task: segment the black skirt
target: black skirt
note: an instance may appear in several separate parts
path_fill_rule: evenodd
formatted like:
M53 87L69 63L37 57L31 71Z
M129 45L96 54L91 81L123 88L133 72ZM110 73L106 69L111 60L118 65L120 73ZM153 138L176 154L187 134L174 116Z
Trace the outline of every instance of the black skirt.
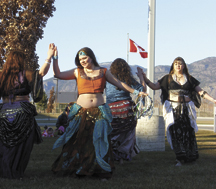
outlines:
M183 104L179 104L174 110L173 108L174 120L175 123L169 127L170 134L172 139L172 143L173 149L176 155L176 159L181 161L182 160L186 161L184 162L188 162L195 161L199 156L198 151L196 138L194 129L192 128L190 123L190 119L188 115L188 110L186 104L182 103Z
M26 168L29 161L31 152L33 148L33 144L42 142L41 132L34 117L36 114L36 110L34 106L28 102L15 102L11 104L10 103L0 104L0 177L4 178L15 179L19 179L24 176L24 172Z

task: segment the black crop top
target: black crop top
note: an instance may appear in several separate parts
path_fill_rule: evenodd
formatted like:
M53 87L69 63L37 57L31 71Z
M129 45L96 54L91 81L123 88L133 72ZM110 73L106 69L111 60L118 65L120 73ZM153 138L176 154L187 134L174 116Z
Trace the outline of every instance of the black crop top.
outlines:
M177 83L173 80L172 75L167 74L167 75L164 76L159 80L158 81L160 84L162 91L161 95L161 99L162 105L168 98L169 94L169 90L181 90L188 91L189 95L195 88L195 87L199 85L201 83L192 76L187 77L187 82L185 84L181 85Z

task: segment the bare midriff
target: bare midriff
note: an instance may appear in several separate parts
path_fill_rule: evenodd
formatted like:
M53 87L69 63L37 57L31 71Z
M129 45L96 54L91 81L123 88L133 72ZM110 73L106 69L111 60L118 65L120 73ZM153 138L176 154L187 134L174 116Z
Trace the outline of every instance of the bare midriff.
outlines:
M179 96L177 95L169 95L169 98L167 98L171 101L175 102L179 102ZM188 97L189 96L184 95L185 102L188 102L192 100Z
M94 94L80 94L77 100L77 104L83 107L84 108L88 108L97 107L105 103L104 100L103 94L101 93L98 93Z

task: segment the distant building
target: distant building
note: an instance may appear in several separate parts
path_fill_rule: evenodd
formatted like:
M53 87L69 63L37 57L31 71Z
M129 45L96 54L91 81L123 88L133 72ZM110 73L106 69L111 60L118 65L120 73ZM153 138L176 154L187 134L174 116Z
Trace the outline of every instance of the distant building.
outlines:
M58 104L57 110L58 108L61 113L62 110L63 112L68 103L72 102L76 102L77 98L77 94L78 96L77 92L58 92L58 96L57 94L55 101L57 105Z
M78 93L76 92L58 92L58 96L56 96L55 103L57 104L56 109L57 109L56 112L60 112L64 111L64 110L68 103L72 102L76 102L77 101ZM106 97L105 90L103 94L104 100L106 103Z

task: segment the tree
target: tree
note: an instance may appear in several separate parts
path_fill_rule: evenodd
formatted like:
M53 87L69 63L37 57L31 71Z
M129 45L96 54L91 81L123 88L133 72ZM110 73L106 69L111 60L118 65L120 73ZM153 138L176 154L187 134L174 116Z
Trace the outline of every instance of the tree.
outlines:
M37 107L41 107L39 108L42 109L45 113L45 110L47 107L48 98L44 90L43 92L43 98L37 103L36 104Z
M3 65L10 51L15 50L13 49L19 50L24 52L26 56L26 61L25 68L29 69L34 70L39 67L38 62L38 57L35 52L36 48L36 44L38 40L43 38L43 29L46 25L48 18L52 16L55 9L54 4L53 6L55 0L1 0L0 3L0 68Z
M50 91L50 96L48 102L47 109L47 113L52 113L52 109L55 107L53 106L55 99L55 94L54 87L52 87L52 89Z

